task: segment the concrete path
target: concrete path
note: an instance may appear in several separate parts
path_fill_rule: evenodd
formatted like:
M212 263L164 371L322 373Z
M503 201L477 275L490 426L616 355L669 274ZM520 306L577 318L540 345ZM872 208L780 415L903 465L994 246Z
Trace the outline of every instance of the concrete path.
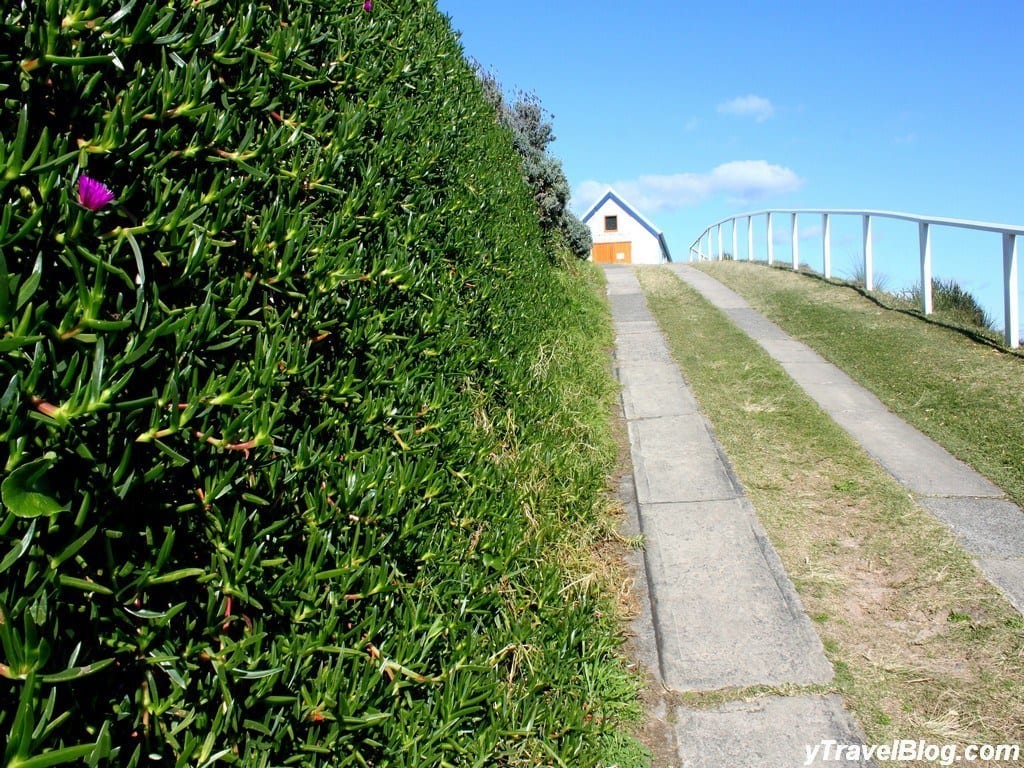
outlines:
M635 525L644 536L644 610L639 621L640 652L655 676L672 692L703 692L769 686L822 684L832 680L832 669L789 579L671 356L631 268L607 268L609 298L616 330L615 361L631 445L634 485L625 489L625 500L635 516ZM668 696L663 702L662 725L678 768L785 768L826 763L808 762L808 749L827 741L843 744L860 744L859 730L836 696L812 694L739 698L735 690L727 703L706 709L689 708Z
M995 485L888 410L875 396L805 345L787 336L780 328L753 310L740 296L706 274L685 264L674 264L669 267L719 309L769 353L802 388L883 467L910 492L916 501L949 527L989 580L1003 591L1018 611L1024 612L1024 512Z

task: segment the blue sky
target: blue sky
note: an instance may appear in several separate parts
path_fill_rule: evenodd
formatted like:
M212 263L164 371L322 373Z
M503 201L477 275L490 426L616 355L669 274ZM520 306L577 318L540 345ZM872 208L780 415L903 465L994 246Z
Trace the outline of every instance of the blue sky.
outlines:
M1024 223L1024 1L766 2L683 3L673 0L626 3L607 0L437 1L460 35L465 53L495 74L507 90L533 91L552 114L557 139L550 150L560 158L573 189L573 207L580 213L610 184L663 231L675 259L686 259L690 244L707 225L737 213L776 207L876 209L1012 224ZM976 294L1002 326L1002 255L999 235L936 230L933 234L934 274L956 280ZM893 291L911 286L918 276L917 225L874 222L875 268ZM849 274L860 255L860 220L833 221L833 270ZM801 260L820 269L820 217L801 218ZM788 221L775 225L776 258L789 260Z

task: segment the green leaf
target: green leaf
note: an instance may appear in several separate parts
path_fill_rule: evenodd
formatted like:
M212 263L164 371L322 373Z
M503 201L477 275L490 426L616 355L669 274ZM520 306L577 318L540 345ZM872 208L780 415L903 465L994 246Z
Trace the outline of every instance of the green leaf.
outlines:
M10 288L9 281L10 279L6 261L2 252L0 252L0 323L5 325L11 316L10 311ZM0 237L5 234L7 223L10 217L11 207L7 207L4 212L3 217L3 224L0 224Z
M52 559L50 564L51 568L55 569L68 559L76 554L96 533L97 527L93 526L65 548L62 552Z
M145 586L152 586L162 584L171 583L188 578L194 578L202 575L206 572L202 568L195 567L179 569L159 576L146 579Z
M48 768L52 766L80 761L93 753L96 748L94 744L85 744L76 746L57 749L26 759L14 759L8 764L14 768Z
M25 346L33 344L45 338L43 335L34 335L32 336L17 336L0 339L0 353L7 352Z
M113 664L115 660L112 658L107 658L90 664L69 668L57 673L42 675L39 676L40 681L49 684L76 680L99 671Z
M28 106L26 103L22 108L19 118L17 133L11 148L11 153L7 156L6 165L4 172L4 179L8 181L15 179L21 174L23 153L27 136L28 124Z
M33 521L25 535L10 551L0 562L0 573L2 573L14 564L28 549L35 532L35 522Z
M279 673L284 670L281 666L275 668L260 670L246 670L239 668L235 668L230 670L241 679L250 680L265 678Z
M89 56L63 56L47 54L43 56L43 60L50 64L60 66L81 66L97 64L108 64L112 62L114 57L110 54L105 54Z
M20 309L31 298L38 288L41 280L42 262L41 256L36 259L31 272L19 289L15 305L16 310Z
M55 463L55 455L49 454L44 457L20 466L11 472L0 486L0 498L5 506L15 515L22 518L51 517L69 509L69 505L60 503L49 491L46 485L44 475Z
M113 595L113 590L103 585L81 578L69 576L65 574L60 574L57 582L64 586L80 590L89 593L97 593L107 595Z

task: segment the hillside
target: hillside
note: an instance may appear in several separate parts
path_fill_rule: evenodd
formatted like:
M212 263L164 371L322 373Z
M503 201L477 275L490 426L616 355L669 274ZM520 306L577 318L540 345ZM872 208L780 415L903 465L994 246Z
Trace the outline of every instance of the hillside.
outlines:
M56 0L9 5L0 28L0 205L0 491L0 733L5 765L369 766L597 764L634 700L610 600L591 571L590 548L604 532L605 485L615 455L607 424L611 389L599 327L608 327L589 272L566 260L561 242L543 233L515 151L441 13L427 0L96 4Z
M1024 399L1019 388L1024 374L1024 357L979 338L976 332L944 324L941 315L930 323L916 313L892 309L839 282L828 282L814 276L738 262L704 264L699 267L745 297L759 311L867 387L893 411L1000 486L1020 506L1024 501Z

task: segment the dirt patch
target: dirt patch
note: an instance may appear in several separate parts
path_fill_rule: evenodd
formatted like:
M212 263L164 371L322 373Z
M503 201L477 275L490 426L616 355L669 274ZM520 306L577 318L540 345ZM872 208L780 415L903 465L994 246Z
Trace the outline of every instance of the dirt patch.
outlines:
M671 768L678 764L678 743L672 720L672 714L675 703L674 698L660 686L658 682L650 678L643 697L644 708L648 715L643 729L635 735L652 754L652 766L659 768Z

